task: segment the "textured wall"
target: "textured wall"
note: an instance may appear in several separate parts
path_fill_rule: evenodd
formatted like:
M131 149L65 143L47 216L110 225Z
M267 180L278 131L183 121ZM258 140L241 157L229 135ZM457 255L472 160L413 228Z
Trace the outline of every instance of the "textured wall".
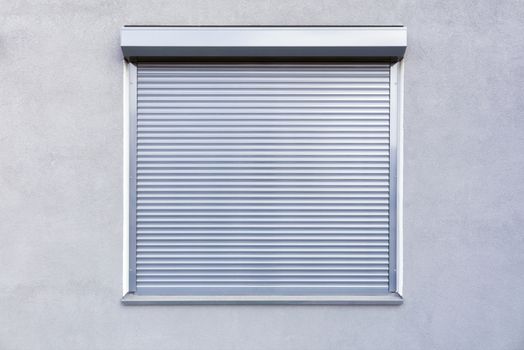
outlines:
M120 1L0 0L0 349L363 349L524 349L524 68L524 3L520 1L433 1L225 0ZM405 145L405 303L401 306L152 306L132 307L120 305L122 268L122 59L119 44L119 28L125 24L341 24L394 24L408 25L409 46L406 58Z

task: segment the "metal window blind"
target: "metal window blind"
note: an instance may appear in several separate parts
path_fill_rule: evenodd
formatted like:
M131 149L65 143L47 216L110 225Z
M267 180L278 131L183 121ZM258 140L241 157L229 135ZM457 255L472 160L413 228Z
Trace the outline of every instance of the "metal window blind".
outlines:
M136 124L133 130L132 171L134 193L131 204L134 269L133 277L137 292L143 294L196 295L322 295L388 292L390 279L390 65L383 63L349 64L186 64L156 63L138 64L136 82Z

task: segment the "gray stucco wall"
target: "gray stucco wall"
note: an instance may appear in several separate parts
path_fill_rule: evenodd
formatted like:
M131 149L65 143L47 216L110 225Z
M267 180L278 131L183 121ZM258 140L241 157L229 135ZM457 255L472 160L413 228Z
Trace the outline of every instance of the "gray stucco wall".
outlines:
M524 3L520 1L370 1L226 0L121 1L1 0L0 11L0 349L430 349L524 349L524 34ZM118 31L123 24L392 24L407 24L409 38L405 82L405 216L404 247L405 303L400 306L121 306L122 272L122 60Z

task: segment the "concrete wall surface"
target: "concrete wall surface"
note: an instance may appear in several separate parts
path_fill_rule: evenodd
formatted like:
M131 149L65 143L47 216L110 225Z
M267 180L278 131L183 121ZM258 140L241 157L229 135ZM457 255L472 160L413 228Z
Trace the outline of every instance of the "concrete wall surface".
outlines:
M296 349L403 349L524 349L524 34L524 2L519 0L443 1L385 0L154 0L150 1L96 0L0 0L0 349L211 349L215 350ZM409 45L405 61L404 305L396 306L127 306L120 304L122 276L122 74L122 56L119 44L119 30L124 24L229 25L312 25L403 24L408 27Z

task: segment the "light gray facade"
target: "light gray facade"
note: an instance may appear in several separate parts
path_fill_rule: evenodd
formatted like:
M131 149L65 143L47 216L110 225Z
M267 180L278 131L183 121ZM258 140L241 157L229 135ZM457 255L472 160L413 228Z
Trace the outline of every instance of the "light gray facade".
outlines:
M2 1L0 28L0 206L2 242L0 246L0 349L435 349L524 349L524 198L524 60L524 6L521 1L441 2L405 1L201 1L141 2L104 1L76 2ZM403 305L364 306L130 306L122 305L123 203L123 69L119 30L125 24L228 25L317 25L402 24L408 27L408 48L405 58L404 147Z

